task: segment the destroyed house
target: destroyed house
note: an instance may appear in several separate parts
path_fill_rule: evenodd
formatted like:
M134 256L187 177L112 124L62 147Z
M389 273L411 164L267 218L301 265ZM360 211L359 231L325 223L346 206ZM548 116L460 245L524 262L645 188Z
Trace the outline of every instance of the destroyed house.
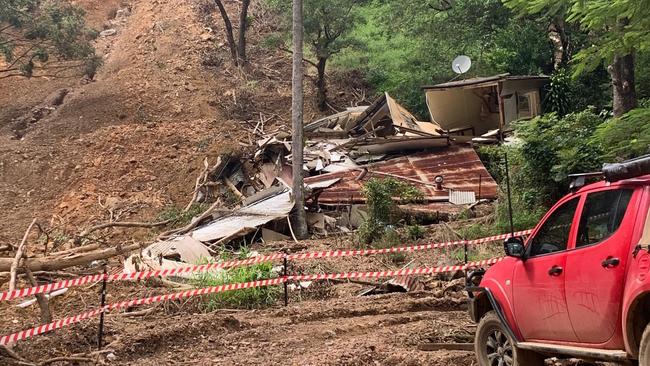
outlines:
M548 76L516 76L508 74L501 74L496 76L471 78L434 85L423 86L427 105L432 121L451 134L478 137L474 142L489 142L496 139L500 131L506 131L513 121L532 118L542 114L541 103L541 89L548 81Z

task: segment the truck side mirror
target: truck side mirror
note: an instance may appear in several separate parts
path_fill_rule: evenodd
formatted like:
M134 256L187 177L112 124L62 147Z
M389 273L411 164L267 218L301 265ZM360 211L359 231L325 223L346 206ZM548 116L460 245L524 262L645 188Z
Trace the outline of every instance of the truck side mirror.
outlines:
M512 237L504 240L504 248L506 256L524 259L525 249L522 237Z

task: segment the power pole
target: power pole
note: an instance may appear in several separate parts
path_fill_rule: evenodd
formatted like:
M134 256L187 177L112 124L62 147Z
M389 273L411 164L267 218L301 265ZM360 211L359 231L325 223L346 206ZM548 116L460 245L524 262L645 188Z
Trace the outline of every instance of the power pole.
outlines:
M292 162L293 184L293 196L295 204L295 214L293 219L295 235L300 239L304 239L308 236L308 232L304 207L303 159L303 71L302 67L303 51L303 0L293 0L293 59L292 82L292 128L293 132L292 141Z

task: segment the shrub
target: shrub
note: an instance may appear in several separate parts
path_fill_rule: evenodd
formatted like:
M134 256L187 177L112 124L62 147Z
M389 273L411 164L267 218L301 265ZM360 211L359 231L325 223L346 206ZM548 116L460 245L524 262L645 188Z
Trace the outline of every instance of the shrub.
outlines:
M650 108L639 108L631 111L619 118L613 118L598 126L593 136L592 140L603 152L602 157L604 161L613 162L633 158L645 154L650 153Z
M379 239L375 241L373 246L376 248L390 248L397 247L401 246L402 242L402 238L393 226L389 226L383 231L383 235ZM398 265L404 263L406 260L406 253L402 252L397 252L393 253L385 254L385 258L386 258L391 262Z
M512 162L519 167L512 180L521 187L525 187L529 196L527 200L531 203L538 205L547 205L553 202L566 193L570 182L568 174L592 171L599 168L602 163L601 158L601 151L598 145L593 143L590 138L595 130L603 121L593 110L589 109L581 112L568 114L563 118L558 117L554 112L531 120L518 123L516 127L517 136L524 141L518 148L513 148Z
M416 224L414 225L410 225L406 227L407 231L408 239L412 241L417 241L415 240L423 239L425 235L425 229L421 226L420 226Z
M366 245L384 236L385 226L395 224L399 219L399 213L396 200L402 203L417 201L423 199L423 193L413 186L398 180L392 178L378 179L372 178L364 185L363 192L367 202L369 217L359 228L359 240Z

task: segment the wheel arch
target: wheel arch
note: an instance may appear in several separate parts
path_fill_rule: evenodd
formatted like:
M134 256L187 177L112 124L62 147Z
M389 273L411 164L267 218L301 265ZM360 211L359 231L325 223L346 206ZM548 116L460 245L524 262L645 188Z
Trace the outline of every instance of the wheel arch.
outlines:
M639 294L629 305L625 319L624 328L625 341L627 352L635 357L638 357L641 340L644 331L647 325L650 324L650 291L646 291L646 292Z

